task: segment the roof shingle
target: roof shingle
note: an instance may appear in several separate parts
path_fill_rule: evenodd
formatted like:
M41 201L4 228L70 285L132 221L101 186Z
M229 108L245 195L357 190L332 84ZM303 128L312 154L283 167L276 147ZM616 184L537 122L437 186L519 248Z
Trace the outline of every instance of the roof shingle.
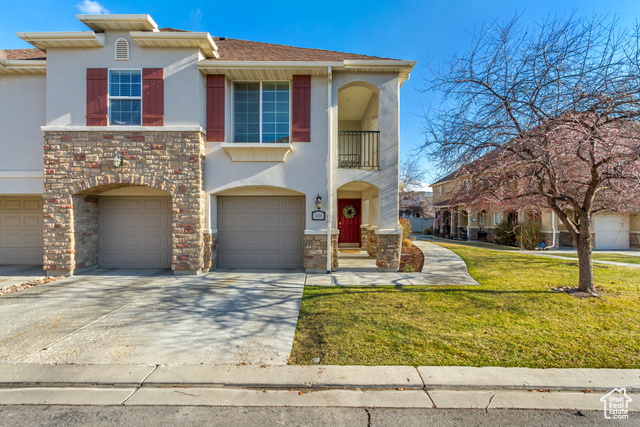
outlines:
M38 49L32 48L34 49L16 49L0 50L0 59L11 60L21 60L26 59L35 60L46 59L46 53Z

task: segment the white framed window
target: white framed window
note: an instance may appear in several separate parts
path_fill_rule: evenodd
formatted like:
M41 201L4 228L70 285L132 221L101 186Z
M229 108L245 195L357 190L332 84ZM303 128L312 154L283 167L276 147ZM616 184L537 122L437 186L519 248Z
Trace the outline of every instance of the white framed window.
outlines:
M265 81L253 82L235 81L233 87L233 116L234 142L241 143L290 143L291 127L291 93L289 81Z
M108 74L108 86L109 94L108 99L109 125L122 126L138 126L142 124L142 69L109 69Z
M494 225L498 225L499 223L499 213L494 213Z
M439 189L439 194L443 194L444 191L443 186L440 186Z
M129 44L127 40L123 38L119 38L115 43L115 60L121 61L125 61L129 60Z
M479 224L484 225L485 218L485 214L484 213L480 213L479 216Z

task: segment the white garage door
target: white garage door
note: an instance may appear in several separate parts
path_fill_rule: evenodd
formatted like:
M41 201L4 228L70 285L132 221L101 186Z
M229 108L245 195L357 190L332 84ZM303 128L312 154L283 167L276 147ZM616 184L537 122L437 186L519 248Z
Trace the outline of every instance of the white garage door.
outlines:
M218 197L218 229L219 235L218 268L303 268L303 246L305 207L303 197L229 197Z
M171 258L172 238L171 234L172 210L170 197L149 197L132 196L128 197L99 197L98 210L98 268L133 268L137 269L154 268L171 268Z
M43 260L43 225L42 220L43 216L42 197L0 197L0 264L41 265Z
M629 239L630 223L628 217L622 215L606 214L594 216L594 225L596 245L596 249L607 249L612 250L629 249Z

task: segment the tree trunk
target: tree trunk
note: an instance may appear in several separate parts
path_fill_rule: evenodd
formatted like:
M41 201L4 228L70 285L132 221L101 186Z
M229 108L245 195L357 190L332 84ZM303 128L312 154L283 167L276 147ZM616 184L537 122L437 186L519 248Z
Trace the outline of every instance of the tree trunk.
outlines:
M592 257L591 240L591 235L590 230L581 230L577 237L577 248L579 264L579 280L578 291L589 293L596 293L596 290L594 281Z

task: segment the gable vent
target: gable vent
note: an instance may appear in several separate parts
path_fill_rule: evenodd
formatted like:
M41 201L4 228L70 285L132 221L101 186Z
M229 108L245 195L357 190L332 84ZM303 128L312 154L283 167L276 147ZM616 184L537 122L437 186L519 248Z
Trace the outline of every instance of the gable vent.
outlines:
M119 38L115 43L115 59L118 60L129 60L129 44L127 40L123 38Z

